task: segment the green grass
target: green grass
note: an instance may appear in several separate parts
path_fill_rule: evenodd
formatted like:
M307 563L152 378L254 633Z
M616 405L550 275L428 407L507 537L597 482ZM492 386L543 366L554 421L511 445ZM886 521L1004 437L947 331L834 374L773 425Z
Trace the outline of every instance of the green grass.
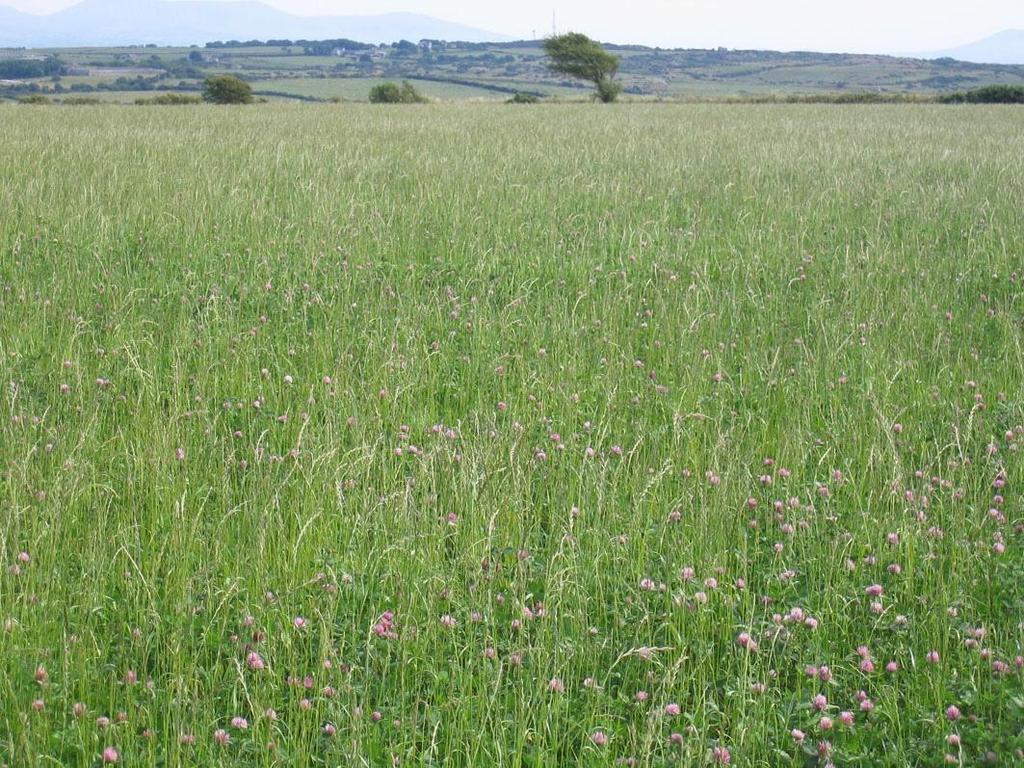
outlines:
M330 107L275 104L242 108L0 108L0 375L4 381L0 441L0 761L12 766L94 766L114 746L123 765L527 766L706 765L721 746L738 766L819 766L816 744L828 740L836 766L979 765L1015 765L1024 746L1022 506L1024 255L1024 139L1015 108L699 105ZM836 727L825 732L811 702L819 693ZM373 631L384 611L395 614L392 639ZM804 672L826 664L827 683ZM862 671L861 645L877 669Z

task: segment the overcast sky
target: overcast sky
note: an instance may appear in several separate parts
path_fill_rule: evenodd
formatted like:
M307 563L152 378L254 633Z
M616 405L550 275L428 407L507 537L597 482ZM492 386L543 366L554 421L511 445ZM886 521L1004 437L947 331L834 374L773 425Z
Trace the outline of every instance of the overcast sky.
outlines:
M271 5L300 14L364 14L394 11L418 12L520 38L551 33L553 9L558 31L580 31L609 42L633 42L664 46L796 49L858 52L906 52L929 51L971 42L1003 29L1024 28L1024 0L633 0L613 2L598 0L518 0L500 3L463 0L263 0ZM75 4L76 0L0 0L1 4L40 14ZM123 0L128 8L135 0Z

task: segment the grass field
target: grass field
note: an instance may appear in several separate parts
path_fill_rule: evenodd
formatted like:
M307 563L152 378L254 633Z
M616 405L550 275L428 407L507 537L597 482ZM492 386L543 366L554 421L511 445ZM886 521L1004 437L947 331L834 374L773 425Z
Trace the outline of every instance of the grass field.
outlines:
M254 107L39 109L0 105L0 367L5 389L0 440L0 762L13 766L272 766L700 766L1015 766L1024 758L1024 516L1019 488L1024 480L1024 136L1016 108L663 105L340 107L273 104Z

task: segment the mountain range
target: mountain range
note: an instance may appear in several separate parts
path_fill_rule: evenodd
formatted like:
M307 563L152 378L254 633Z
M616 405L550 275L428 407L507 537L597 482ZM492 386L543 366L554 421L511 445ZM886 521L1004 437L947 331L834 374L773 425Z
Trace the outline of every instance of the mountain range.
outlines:
M1024 30L1005 30L979 41L949 49L925 53L914 54L915 57L932 59L939 58L949 58L969 62L995 64L1024 64Z
M28 14L0 5L0 47L53 47L137 45L141 44L180 45L203 44L214 40L321 39L345 38L368 43L383 43L401 40L440 39L473 42L506 40L502 35L418 14L399 13L353 16L297 16L253 0L229 3L212 0L188 0L180 3L163 0L83 0L78 4L48 15Z

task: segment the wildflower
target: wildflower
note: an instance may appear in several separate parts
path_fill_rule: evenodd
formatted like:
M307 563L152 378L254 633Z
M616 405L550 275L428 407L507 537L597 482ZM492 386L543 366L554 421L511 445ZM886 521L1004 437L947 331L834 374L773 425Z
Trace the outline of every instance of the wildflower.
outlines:
M246 656L246 662L250 669L258 671L265 669L265 662L259 653L252 651Z
M591 741L597 746L602 747L606 745L609 739L607 735L604 731L598 730L591 733Z
M108 764L113 764L118 762L119 756L117 749L111 746L104 749L102 753L102 762Z

